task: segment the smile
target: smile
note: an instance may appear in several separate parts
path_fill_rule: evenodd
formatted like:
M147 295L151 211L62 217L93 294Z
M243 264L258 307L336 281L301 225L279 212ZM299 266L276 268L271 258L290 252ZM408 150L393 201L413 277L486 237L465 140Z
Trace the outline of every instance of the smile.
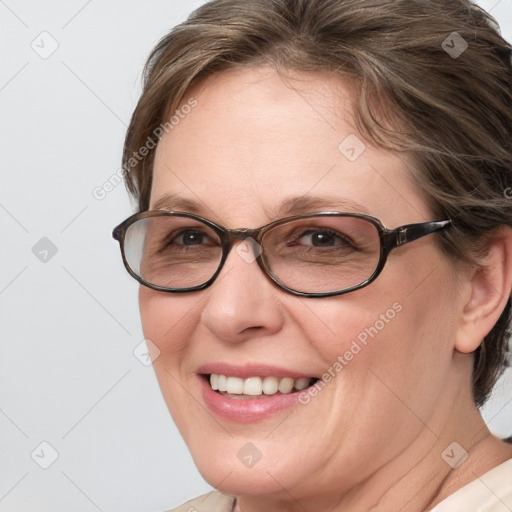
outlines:
M239 423L247 423L260 421L272 417L282 411L298 406L303 407L299 399L300 395L319 381L319 377L294 369L255 363L247 363L243 366L220 362L211 362L196 369L196 373L203 400L207 408L216 416L229 421Z
M211 373L209 379L211 389L218 392L227 397L236 399L245 398L253 398L258 396L262 397L266 395L284 394L288 394L306 389L318 379L305 377L297 378L285 377L281 378L274 376L241 378L239 377Z

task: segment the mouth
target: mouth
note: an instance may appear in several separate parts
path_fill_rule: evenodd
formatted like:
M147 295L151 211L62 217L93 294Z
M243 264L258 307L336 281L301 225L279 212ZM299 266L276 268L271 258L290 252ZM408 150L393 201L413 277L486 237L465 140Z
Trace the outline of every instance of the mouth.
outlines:
M319 379L315 377L302 377L298 378L288 377L281 377L269 375L265 376L254 376L247 378L212 373L202 375L213 391L227 398L234 399L263 399L267 397L283 395L290 395L302 391L315 384Z
M316 376L293 369L256 363L247 363L243 365L235 365L223 362L214 362L203 365L196 370L203 401L206 406L215 416L231 422L242 423L256 422L273 417L281 412L298 406L303 407L305 402L300 399L304 393L309 393L309 388L316 385L320 379Z

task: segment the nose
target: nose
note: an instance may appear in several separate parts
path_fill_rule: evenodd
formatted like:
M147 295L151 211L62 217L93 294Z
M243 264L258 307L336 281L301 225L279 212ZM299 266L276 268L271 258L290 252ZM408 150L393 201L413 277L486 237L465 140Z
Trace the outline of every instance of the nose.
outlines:
M274 334L282 328L283 322L283 314L279 304L278 295L284 292L275 287L265 275L256 262L254 253L255 247L245 241L236 243L232 248L220 273L214 283L210 286L208 298L202 312L201 318L205 325L217 338L231 342L237 342L244 341L253 337L260 337Z

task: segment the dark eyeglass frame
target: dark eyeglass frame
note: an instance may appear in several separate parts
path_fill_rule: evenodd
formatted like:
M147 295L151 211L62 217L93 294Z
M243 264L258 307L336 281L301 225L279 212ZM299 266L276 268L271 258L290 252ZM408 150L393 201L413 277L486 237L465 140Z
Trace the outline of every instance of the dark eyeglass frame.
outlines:
M169 210L151 210L134 214L113 229L112 237L119 242L123 260L125 267L131 276L143 285L157 291L172 293L184 293L206 289L213 283L221 271L228 256L235 242L244 240L250 237L260 245L264 235L273 228L292 221L309 218L327 216L349 217L365 220L375 226L378 232L380 240L380 252L379 261L372 275L364 281L356 285L337 291L312 293L295 290L280 283L272 274L266 264L263 250L255 259L263 272L276 286L290 294L310 298L335 296L345 294L365 287L372 283L379 275L384 267L390 252L394 249L444 229L451 224L451 220L431 221L403 225L391 230L387 228L376 218L364 214L344 212L323 211L297 215L284 218L274 221L259 228L252 229L248 228L230 229L222 227L209 220L197 215L185 212ZM138 220L143 219L164 216L178 216L192 219L203 223L212 229L219 237L221 243L222 255L216 272L203 284L187 288L169 288L155 285L146 281L132 270L125 255L124 242L128 228Z

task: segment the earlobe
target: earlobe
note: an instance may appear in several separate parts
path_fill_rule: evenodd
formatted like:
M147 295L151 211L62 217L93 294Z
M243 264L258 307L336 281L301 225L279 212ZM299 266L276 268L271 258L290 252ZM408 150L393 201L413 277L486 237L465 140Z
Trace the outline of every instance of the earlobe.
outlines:
M477 349L485 337L495 325L505 307L510 296L512 284L512 230L504 226L489 240L487 252L480 262L480 266L475 266L468 275L470 289L465 303L461 312L455 345L456 350L463 353L470 353Z

